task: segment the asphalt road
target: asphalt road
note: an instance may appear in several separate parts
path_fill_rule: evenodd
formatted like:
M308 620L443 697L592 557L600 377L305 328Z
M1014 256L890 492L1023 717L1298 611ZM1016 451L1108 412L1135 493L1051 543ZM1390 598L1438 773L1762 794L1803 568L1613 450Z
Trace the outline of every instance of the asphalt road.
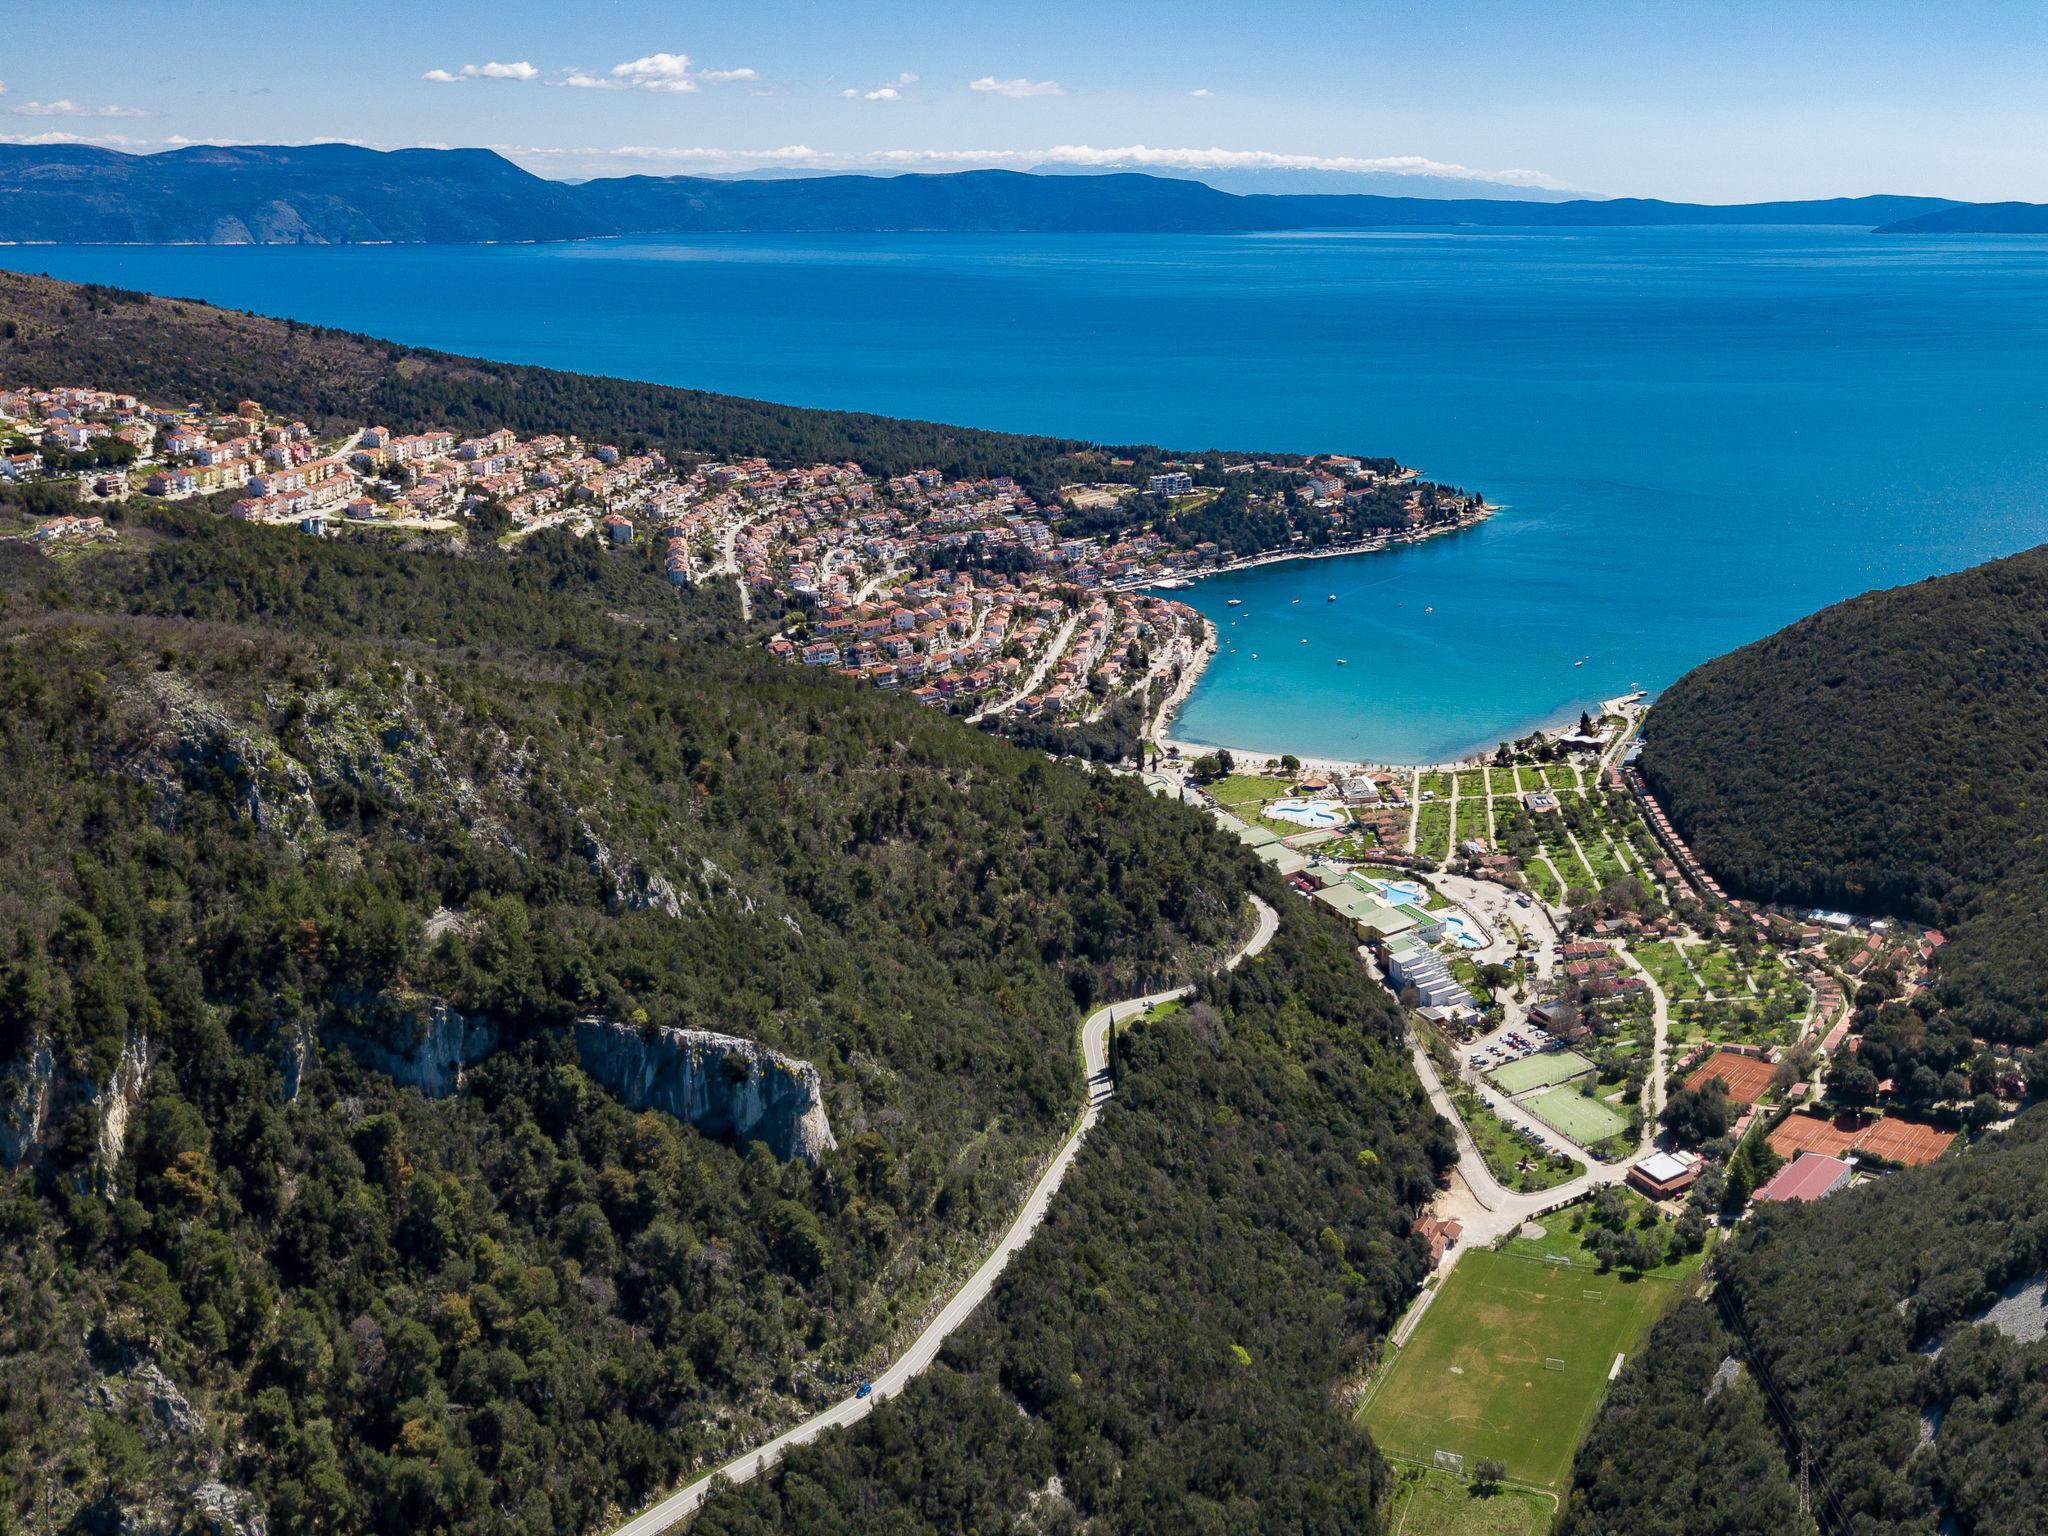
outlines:
M1112 1090L1108 1073L1107 1042L1111 1019L1123 1020L1193 991L1190 985L1098 1008L1081 1026L1081 1041L1088 1088L1087 1102L1075 1126L1027 1197L1012 1223L978 1269L897 1360L875 1378L868 1398L847 1398L749 1452L721 1466L613 1530L612 1536L655 1536L679 1526L700 1508L717 1479L742 1483L774 1465L789 1448L808 1443L829 1430L857 1424L880 1401L895 1394L933 1362L945 1340L965 1322L989 1294L1009 1259L1030 1240ZM1278 927L1278 913L1257 896L1250 897L1258 918L1253 936L1224 963L1229 970L1265 949Z

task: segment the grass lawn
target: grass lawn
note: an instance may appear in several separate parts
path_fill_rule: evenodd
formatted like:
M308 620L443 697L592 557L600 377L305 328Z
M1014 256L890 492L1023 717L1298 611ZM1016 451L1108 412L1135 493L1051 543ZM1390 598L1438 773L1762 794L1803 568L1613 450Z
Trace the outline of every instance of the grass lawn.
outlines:
M1207 786L1208 792L1221 804L1230 808L1260 804L1288 796L1293 785L1287 780L1259 775L1232 774Z
M1700 986L1676 944L1661 940L1633 946L1631 952L1655 980L1669 1001L1676 1002L1699 999L1702 995Z
M1448 856L1452 812L1447 801L1439 801L1422 805L1418 816L1415 853L1439 860Z
M1487 795L1486 773L1484 769L1461 771L1455 775L1459 795L1461 799L1469 797L1483 797Z
M1395 1487L1388 1504L1387 1530L1390 1536L1540 1536L1551 1527L1552 1499L1526 1490L1503 1488L1488 1497L1476 1496L1464 1482L1439 1469L1397 1465Z
M1469 1469L1480 1457L1498 1457L1516 1481L1554 1489L1565 1479L1577 1444L1605 1392L1616 1355L1632 1353L1655 1320L1680 1297L1681 1287L1670 1280L1603 1274L1512 1252L1475 1249L1462 1255L1404 1349L1390 1362L1359 1416L1387 1453L1429 1462L1437 1449L1461 1452Z
M1584 1201L1543 1218L1541 1237L1514 1236L1509 1239L1505 1251L1554 1263L1562 1261L1587 1271L1598 1271L1599 1264L1589 1244L1597 1229L1589 1217L1590 1201ZM1681 1279L1697 1270L1703 1262L1703 1255L1691 1254L1648 1271L1647 1278L1669 1281ZM1625 1186L1618 1186L1626 1202L1630 1226L1638 1226L1654 1209L1644 1197ZM1666 1228L1670 1224L1659 1217L1658 1225Z
M1539 1118L1581 1146L1589 1147L1627 1131L1627 1119L1597 1098L1585 1096L1576 1086L1558 1086L1526 1102L1526 1107Z
M1503 1186L1524 1193L1540 1192L1576 1177L1584 1170L1584 1165L1564 1153L1546 1154L1528 1143L1495 1114L1481 1106L1469 1087L1454 1080L1445 1084L1468 1130L1492 1174Z
M1740 963L1732 952L1717 944L1709 943L1695 947L1690 956L1702 982L1714 996L1747 998L1749 994Z
M1486 840L1491 836L1488 814L1488 801L1482 797L1461 798L1456 809L1456 837L1459 842L1474 839Z
M1553 866L1546 858L1532 858L1522 864L1522 871L1530 886L1545 900L1553 906L1561 905L1564 893L1564 885Z
M1593 1069L1593 1062L1575 1052L1566 1050L1532 1054L1503 1064L1489 1072L1491 1079L1509 1094L1518 1094L1533 1088L1562 1083Z

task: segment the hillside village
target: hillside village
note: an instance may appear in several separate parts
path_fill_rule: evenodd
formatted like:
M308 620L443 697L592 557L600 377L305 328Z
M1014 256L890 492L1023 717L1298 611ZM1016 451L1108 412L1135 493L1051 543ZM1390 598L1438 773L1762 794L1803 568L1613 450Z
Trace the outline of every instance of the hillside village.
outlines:
M111 537L105 509L136 493L173 502L203 498L238 521L296 527L313 536L463 534L509 547L556 526L658 559L675 585L733 580L744 613L784 616L766 646L779 660L838 672L958 713L1011 714L1060 725L1096 720L1115 703L1192 681L1211 641L1209 626L1191 607L1148 592L1248 558L1214 540L1161 531L1206 509L1222 488L1197 484L1190 466L1173 464L1147 482L1065 486L1048 506L1007 476L951 481L933 469L881 478L852 461L783 467L758 458L689 464L561 434L398 432L376 424L330 439L249 399L228 408L153 405L128 394L75 386L0 389L1 474L13 481L75 488L78 509L42 520L32 535L47 544ZM1449 495L1388 463L1328 454L1302 463L1250 460L1219 466L1219 479L1257 485L1244 504L1306 548L1362 549L1431 535L1487 515L1483 500ZM1068 520L1120 518L1116 532L1068 533Z

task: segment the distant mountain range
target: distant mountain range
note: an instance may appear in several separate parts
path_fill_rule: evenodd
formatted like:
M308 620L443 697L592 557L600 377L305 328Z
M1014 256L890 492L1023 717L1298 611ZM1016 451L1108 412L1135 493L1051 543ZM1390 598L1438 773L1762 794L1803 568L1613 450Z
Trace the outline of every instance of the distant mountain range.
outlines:
M1880 227L1878 233L1894 234L1983 233L2048 233L2048 205L2019 202L2001 202L1988 204L1952 204L1911 217L1898 219Z
M487 149L377 151L324 143L306 146L195 146L142 156L90 146L0 146L0 242L285 244L529 242L628 234L938 232L1207 233L1452 225L1573 227L1698 224L1824 224L1897 230L2048 227L2048 223L1976 225L1966 221L2029 205L1963 205L1937 198L1888 196L1728 205L1617 199L1544 203L1512 198L1239 194L1180 177L1130 173L1047 175L987 170L931 175L785 177L773 179L629 176L570 183L539 178Z

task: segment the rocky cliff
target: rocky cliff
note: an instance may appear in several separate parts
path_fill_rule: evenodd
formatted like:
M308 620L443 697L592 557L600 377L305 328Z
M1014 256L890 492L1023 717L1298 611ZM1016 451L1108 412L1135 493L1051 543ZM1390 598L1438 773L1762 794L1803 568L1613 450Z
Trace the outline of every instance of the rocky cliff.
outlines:
M111 1190L111 1176L118 1166L130 1116L140 1101L155 1057L148 1039L136 1036L127 1039L114 1068L104 1083L59 1061L46 1039L34 1039L17 1059L0 1070L0 1166L11 1168L37 1159L47 1146L54 1128L74 1113L91 1115L98 1155L96 1183L103 1190Z
M715 1136L765 1142L778 1158L813 1161L836 1144L822 1099L821 1080L815 1066L746 1039L708 1031L643 1028L593 1016L576 1022L573 1036L584 1072L631 1108L659 1110ZM460 1091L466 1069L498 1047L500 1034L488 1021L469 1019L440 1003L374 1031L329 1027L322 1037L372 1068L436 1098ZM287 1094L296 1090L298 1074L287 1061Z
M373 1031L334 1026L321 1031L327 1042L345 1049L359 1061L405 1085L415 1087L431 1097L445 1097L461 1089L466 1068L496 1049L500 1037L496 1028L487 1021L468 1018L443 1004L436 1002L418 1013L405 1016ZM301 1072L288 1059L286 1074L287 1098L295 1096Z
M604 1019L586 1018L575 1025L576 1046L585 1071L631 1107L661 1110L712 1134L764 1141L779 1158L815 1160L836 1144L822 1100L819 1074L812 1064L780 1054L750 1040L706 1031L641 1028Z

